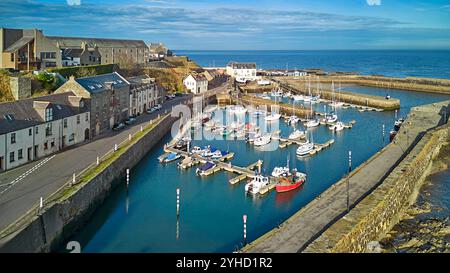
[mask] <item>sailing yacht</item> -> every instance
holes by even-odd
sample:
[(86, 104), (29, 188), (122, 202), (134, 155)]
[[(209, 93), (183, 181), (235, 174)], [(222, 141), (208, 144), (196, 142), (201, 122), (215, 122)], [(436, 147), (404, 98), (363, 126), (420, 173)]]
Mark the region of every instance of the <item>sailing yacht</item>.
[(330, 126), (329, 129), (332, 131), (336, 132), (341, 131), (345, 128), (343, 122), (339, 122), (341, 121), (337, 122), (336, 123), (336, 124)]
[(301, 131), (297, 129), (298, 130), (293, 131), (289, 136), (288, 138), (292, 140), (296, 140), (305, 136), (305, 131)]

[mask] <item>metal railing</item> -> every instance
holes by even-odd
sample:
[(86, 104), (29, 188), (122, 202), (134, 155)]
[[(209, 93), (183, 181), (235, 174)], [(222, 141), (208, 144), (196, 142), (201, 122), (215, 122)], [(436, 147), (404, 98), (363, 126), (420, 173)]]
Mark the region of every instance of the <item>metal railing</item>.
[(85, 175), (99, 166), (103, 162), (110, 158), (109, 157), (114, 155), (120, 148), (127, 147), (139, 139), (133, 139), (136, 135), (146, 130), (155, 128), (163, 121), (171, 115), (166, 109), (163, 115), (160, 115), (155, 119), (142, 123), (140, 129), (134, 133), (130, 133), (122, 142), (115, 144), (113, 148), (109, 150), (102, 156), (97, 156), (96, 161), (92, 163), (77, 173), (74, 173), (72, 177), (54, 192), (44, 199), (36, 202), (32, 206), (24, 215), (9, 225), (0, 232), (0, 240), (8, 236), (24, 227), (33, 220), (35, 216), (39, 216), (43, 212), (50, 207), (60, 198), (65, 191), (74, 187), (82, 182)]

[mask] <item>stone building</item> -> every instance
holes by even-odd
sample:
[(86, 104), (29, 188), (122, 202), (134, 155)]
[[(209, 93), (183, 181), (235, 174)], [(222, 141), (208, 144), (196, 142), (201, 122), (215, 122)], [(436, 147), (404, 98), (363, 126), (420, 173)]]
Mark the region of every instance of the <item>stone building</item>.
[(145, 113), (149, 109), (153, 107), (158, 104), (162, 104), (164, 99), (165, 95), (164, 89), (160, 88), (156, 83), (154, 78), (151, 78), (145, 75), (141, 76), (133, 77), (127, 79), (130, 84), (130, 116), (135, 115), (139, 115)]
[(86, 45), (91, 48), (97, 48), (101, 58), (101, 64), (109, 64), (120, 63), (124, 61), (130, 62), (136, 64), (146, 64), (148, 61), (149, 53), (149, 49), (145, 42), (141, 40), (108, 39), (98, 38), (58, 37), (48, 36), (47, 38), (55, 44), (58, 48), (66, 50), (67, 49), (79, 49), (82, 45)]
[(252, 81), (256, 80), (257, 77), (256, 72), (256, 63), (245, 63), (231, 62), (227, 64), (226, 71), (228, 75), (233, 77), (238, 81), (244, 82), (247, 81)]
[(68, 81), (55, 91), (57, 93), (72, 92), (79, 96), (88, 100), (91, 119), (90, 128), (90, 136), (94, 137), (103, 133), (112, 128), (115, 124), (123, 121), (129, 118), (130, 98), (130, 85), (128, 81), (116, 72), (112, 73), (90, 77), (78, 78), (71, 77)]
[(25, 99), (31, 97), (31, 92), (32, 86), (31, 79), (30, 77), (16, 76), (11, 76), (10, 79), (10, 89), (13, 96), (16, 100)]
[(57, 46), (44, 35), (42, 31), (37, 29), (14, 29), (0, 28), (0, 68), (7, 68), (17, 70), (22, 70), (27, 71), (44, 69), (62, 66), (61, 65), (61, 52)]
[(72, 92), (64, 93), (3, 103), (0, 103), (0, 173), (32, 161), (49, 155), (68, 147), (89, 139), (90, 117), (88, 106), (83, 98), (78, 97)]
[(86, 43), (82, 43), (81, 48), (66, 48), (62, 50), (62, 67), (73, 66), (82, 66), (97, 65), (101, 64), (101, 55), (99, 51), (97, 46), (91, 46)]

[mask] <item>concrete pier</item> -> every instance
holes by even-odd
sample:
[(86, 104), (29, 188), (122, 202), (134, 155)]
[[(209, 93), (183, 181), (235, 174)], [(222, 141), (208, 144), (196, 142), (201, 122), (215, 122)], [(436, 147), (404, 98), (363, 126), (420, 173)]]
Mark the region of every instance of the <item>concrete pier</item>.
[[(347, 207), (347, 179), (342, 179), (323, 192), (282, 224), (279, 228), (275, 228), (242, 249), (243, 252), (265, 253), (286, 252), (295, 252), (304, 251), (309, 245), (326, 231), (331, 226), (336, 223), (334, 227), (337, 232), (331, 232), (322, 238), (315, 248), (310, 248), (309, 251), (325, 251), (328, 246), (334, 247), (341, 238), (337, 236), (343, 236), (360, 222), (346, 219)], [(443, 109), (450, 108), (450, 101), (413, 108), (407, 118), (393, 142), (388, 145), (350, 173), (349, 182), (349, 191), (350, 209), (354, 208), (359, 203), (371, 194), (378, 186), (382, 184), (389, 175), (403, 160), (422, 138), (427, 131), (445, 123)], [(352, 248), (351, 242), (347, 240), (336, 249), (346, 249), (350, 251), (361, 251), (361, 248)], [(373, 234), (387, 228), (389, 225), (380, 228), (377, 222), (372, 223)], [(356, 244), (363, 241), (365, 233), (358, 229), (354, 230), (360, 232), (361, 237), (354, 236)], [(383, 217), (380, 211), (374, 211), (375, 215)], [(413, 169), (421, 170), (420, 164)], [(401, 211), (397, 206), (395, 212)], [(392, 205), (386, 208), (393, 209)], [(391, 219), (386, 219), (390, 224)], [(402, 169), (397, 171), (402, 173)], [(412, 181), (417, 181), (416, 177)]]

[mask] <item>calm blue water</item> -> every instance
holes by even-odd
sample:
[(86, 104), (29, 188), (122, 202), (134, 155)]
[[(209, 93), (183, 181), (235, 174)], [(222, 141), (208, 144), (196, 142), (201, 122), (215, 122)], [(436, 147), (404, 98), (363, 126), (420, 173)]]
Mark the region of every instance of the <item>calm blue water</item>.
[(444, 51), (408, 50), (331, 50), (279, 51), (185, 51), (182, 50), (174, 52), (178, 55), (186, 55), (202, 66), (209, 66), (224, 67), (229, 61), (250, 62), (256, 62), (258, 68), (269, 69), (292, 69), (321, 68), (327, 71), (335, 71), (358, 72), (364, 75), (378, 74), (396, 77), (404, 77), (411, 76), (420, 77), (443, 78), (450, 79), (450, 50)]
[[(157, 158), (162, 152), (163, 145), (172, 139), (168, 134), (131, 172), (131, 184), (128, 194), (124, 186), (118, 187), (93, 216), (91, 220), (72, 240), (80, 240), (84, 252), (231, 252), (242, 245), (242, 214), (248, 214), (248, 239), (252, 241), (278, 225), (289, 217), (343, 176), (347, 169), (347, 153), (350, 148), (353, 153), (353, 167), (358, 166), (383, 147), (382, 124), (386, 124), (386, 139), (394, 121), (394, 112), (359, 112), (353, 109), (343, 109), (338, 111), (339, 117), (346, 122), (353, 120), (357, 121), (355, 126), (336, 135), (323, 126), (310, 130), (315, 142), (322, 143), (334, 137), (335, 144), (313, 157), (298, 159), (295, 155), (295, 146), (270, 152), (259, 151), (242, 141), (197, 141), (196, 144), (209, 144), (220, 149), (234, 151), (236, 155), (232, 162), (238, 165), (245, 166), (263, 158), (265, 172), (270, 173), (275, 166), (284, 166), (289, 155), (291, 165), (308, 174), (308, 180), (304, 187), (295, 191), (279, 195), (273, 191), (264, 197), (252, 197), (244, 195), (244, 183), (232, 186), (227, 181), (234, 176), (223, 171), (206, 178), (196, 177), (194, 168), (182, 171), (177, 168), (175, 163), (164, 165), (158, 163)], [(353, 86), (342, 89), (374, 94), (389, 92), (393, 98), (401, 98), (402, 107), (398, 116), (405, 116), (413, 106), (450, 99), (450, 96), (393, 90), (382, 90), (371, 88)], [(181, 214), (178, 225), (176, 214), (176, 188), (181, 188)], [(293, 129), (280, 121), (281, 131), (286, 135)], [(323, 105), (317, 105), (319, 110), (323, 110)]]

